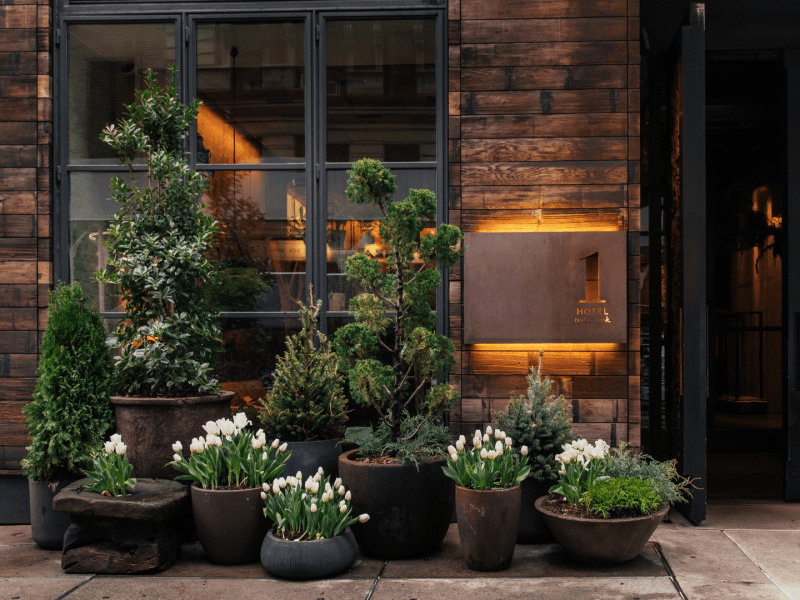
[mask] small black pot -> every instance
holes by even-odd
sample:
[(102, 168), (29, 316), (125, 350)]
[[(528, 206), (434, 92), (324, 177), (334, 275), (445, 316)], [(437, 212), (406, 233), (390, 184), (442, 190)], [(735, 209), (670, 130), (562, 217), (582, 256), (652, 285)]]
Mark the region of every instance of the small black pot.
[(63, 546), (64, 536), (70, 524), (70, 515), (53, 510), (53, 497), (62, 489), (76, 480), (52, 482), (29, 480), (31, 532), (34, 542), (42, 548), (53, 550), (61, 550)]
[(338, 477), (338, 458), (342, 451), (339, 444), (340, 438), (330, 440), (287, 442), (291, 455), (286, 464), (283, 475), (284, 477), (296, 475), (297, 471), (301, 471), (304, 479), (317, 473), (319, 467), (323, 468), (325, 475), (331, 475), (331, 482)]
[(358, 546), (351, 530), (348, 526), (340, 535), (330, 539), (315, 541), (286, 541), (274, 536), (274, 530), (265, 536), (261, 549), (261, 562), (267, 571), (276, 576), (295, 579), (313, 579), (327, 577), (348, 569), (356, 559)]
[(352, 507), (354, 516), (366, 513), (370, 516), (369, 522), (358, 525), (353, 533), (359, 546), (368, 554), (382, 558), (406, 558), (423, 555), (437, 549), (442, 543), (450, 525), (455, 496), (455, 483), (441, 471), (446, 464), (446, 459), (441, 459), (415, 464), (377, 464), (355, 461), (359, 450), (347, 451), (339, 457), (339, 473), (346, 488), (352, 492)]
[(554, 542), (555, 538), (539, 512), (535, 507), (535, 503), (538, 498), (549, 493), (549, 489), (557, 482), (551, 480), (539, 481), (529, 477), (520, 483), (521, 490), (521, 508), (518, 534), (516, 540), (518, 544), (537, 544)]

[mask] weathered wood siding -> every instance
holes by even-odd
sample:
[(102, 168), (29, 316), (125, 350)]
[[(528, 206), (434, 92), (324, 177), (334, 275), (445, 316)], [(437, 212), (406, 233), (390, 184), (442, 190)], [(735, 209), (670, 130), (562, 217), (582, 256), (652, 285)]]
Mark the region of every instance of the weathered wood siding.
[(466, 231), (550, 231), (621, 230), (629, 232), (628, 344), (462, 345), (462, 264), (450, 271), (450, 330), (459, 358), (450, 379), (463, 396), (451, 415), (452, 432), (468, 434), (494, 421), (492, 411), (503, 410), (511, 394), (525, 391), (528, 368), (537, 363), (540, 346), (545, 352), (544, 371), (571, 402), (577, 430), (590, 439), (628, 440), (635, 446), (640, 446), (639, 237), (639, 0), (449, 0), (449, 221)]
[(0, 474), (17, 473), (28, 441), (21, 408), (30, 400), (34, 385), (40, 336), (45, 324), (48, 294), (52, 284), (51, 229), (52, 200), (51, 187), (52, 74), (51, 67), (51, 8), (47, 0), (6, 0), (0, 7)]

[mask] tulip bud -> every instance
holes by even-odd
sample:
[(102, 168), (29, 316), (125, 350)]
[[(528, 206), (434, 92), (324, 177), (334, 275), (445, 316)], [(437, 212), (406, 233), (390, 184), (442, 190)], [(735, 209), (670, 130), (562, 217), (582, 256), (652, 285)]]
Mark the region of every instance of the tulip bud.
[(497, 440), (495, 446), (495, 451), (497, 452), (501, 452), (503, 447), (503, 443), (499, 440)]
[(272, 490), (275, 495), (280, 494), (280, 488), (277, 482), (273, 484), (272, 489)]
[(278, 481), (279, 485), (282, 489), (286, 487), (286, 481), (282, 476)]
[(346, 492), (346, 491), (345, 487), (342, 485), (340, 485), (338, 489), (338, 493), (340, 496), (344, 496)]
[(302, 482), (302, 472), (300, 471), (298, 471), (295, 476), (298, 481)]
[(183, 447), (180, 441), (176, 441), (172, 446), (173, 452), (177, 453), (181, 451)]
[(494, 460), (497, 456), (497, 455), (496, 451), (492, 450), (488, 452), (487, 455), (490, 460)]
[(453, 463), (457, 463), (458, 461), (458, 455), (456, 454), (452, 454), (451, 457), (451, 459)]
[(347, 491), (345, 495), (345, 500), (349, 502), (351, 500), (352, 496), (351, 492), (349, 491)]
[(523, 456), (527, 456), (528, 454), (528, 447), (524, 445), (521, 449), (520, 451)]
[(268, 455), (267, 452), (263, 452), (261, 458), (262, 461), (266, 461), (268, 459)]
[(504, 441), (505, 441), (505, 444), (507, 447), (511, 447), (513, 443), (513, 442), (512, 438), (508, 437), (506, 437)]
[(317, 505), (312, 503), (310, 507), (310, 512), (315, 513), (317, 512)]
[(335, 481), (333, 485), (333, 487), (338, 489), (342, 484), (343, 483), (341, 478), (339, 476)]
[(117, 455), (125, 455), (126, 451), (127, 448), (125, 444), (121, 442), (120, 441), (117, 445), (116, 443), (115, 450)]
[(462, 443), (462, 445), (465, 445), (466, 443), (466, 439), (464, 435), (460, 435), (458, 441)]
[(260, 494), (262, 500), (266, 500), (267, 496), (265, 492), (263, 490)]
[(318, 493), (319, 489), (319, 483), (318, 481), (314, 481), (311, 491), (311, 492), (315, 494)]
[(175, 462), (180, 463), (182, 460), (180, 455), (176, 453), (176, 454), (173, 455), (173, 459)]
[(262, 488), (264, 491), (268, 491), (270, 488), (269, 484), (267, 482), (263, 482), (265, 483), (262, 483)]
[(122, 440), (121, 435), (119, 434), (114, 434), (110, 437), (110, 441), (115, 445), (121, 442)]
[(490, 436), (487, 434), (485, 434), (482, 439), (483, 443), (490, 443)]
[(492, 435), (492, 428), (491, 426), (487, 426), (486, 431), (486, 435)]
[(347, 507), (342, 505), (341, 504), (339, 508), (341, 514), (342, 513), (346, 513), (347, 511)]
[(464, 450), (464, 443), (461, 442), (461, 440), (458, 440), (455, 447), (458, 452), (460, 452)]
[(368, 514), (365, 513), (365, 514), (360, 515), (358, 519), (360, 523), (366, 523), (369, 519), (370, 518)]
[(275, 439), (272, 444), (271, 446), (273, 449), (277, 449), (280, 443), (278, 439)]
[(449, 445), (447, 448), (448, 453), (453, 454), (457, 452), (456, 448), (452, 445)]
[(279, 451), (282, 453), (286, 452), (286, 451), (288, 448), (288, 443), (284, 442), (281, 446), (280, 444)]
[(115, 445), (113, 441), (109, 441), (104, 443), (104, 451), (109, 454), (114, 453), (115, 449)]
[(485, 448), (483, 448), (480, 453), (481, 458), (486, 459), (488, 455), (488, 453)]
[(328, 482), (327, 481), (324, 488), (326, 492), (330, 492), (332, 488), (330, 483)]

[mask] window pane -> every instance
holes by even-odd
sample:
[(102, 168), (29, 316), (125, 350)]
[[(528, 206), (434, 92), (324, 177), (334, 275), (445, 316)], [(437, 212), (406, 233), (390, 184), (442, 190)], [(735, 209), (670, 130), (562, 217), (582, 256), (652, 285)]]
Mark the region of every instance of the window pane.
[(203, 102), (198, 118), (198, 161), (214, 164), (255, 163), (296, 161), (305, 157), (305, 115), (304, 24), (300, 22), (266, 23), (206, 23), (197, 25), (197, 95)]
[(376, 158), (386, 162), (436, 161), (436, 33), (434, 19), (329, 21), (326, 28), (327, 92), (327, 162), (351, 162), (364, 157)]
[(306, 211), (305, 174), (301, 171), (209, 171), (209, 188), (203, 198), (208, 213), (220, 223), (212, 258), (221, 263), (220, 281), (213, 294), (221, 311), (297, 311), (296, 300), (303, 299), (306, 279), (306, 247), (305, 243)]
[(143, 89), (145, 71), (152, 68), (160, 75), (159, 79), (164, 82), (167, 67), (175, 62), (175, 29), (173, 23), (148, 23), (144, 24), (75, 24), (68, 27), (69, 62), (68, 67), (68, 131), (69, 159), (71, 164), (117, 164), (117, 154), (98, 137), (105, 126), (116, 122), (125, 115), (123, 105), (135, 102), (135, 90)]
[[(328, 311), (347, 311), (349, 306), (349, 299), (364, 291), (347, 280), (344, 274), (347, 257), (359, 252), (368, 252), (385, 264), (386, 248), (379, 236), (377, 219), (381, 218), (380, 211), (371, 205), (349, 203), (345, 193), (347, 178), (345, 169), (327, 172), (327, 245), (326, 249), (327, 263)], [(410, 189), (424, 189), (435, 190), (436, 170), (398, 170), (394, 171), (398, 188), (394, 200), (401, 200), (407, 197)], [(427, 224), (431, 231), (435, 231), (435, 221)]]
[[(110, 196), (110, 179), (115, 176), (127, 177), (127, 173), (89, 172), (72, 172), (70, 178), (69, 236), (70, 268), (71, 280), (79, 282), (85, 294), (92, 299), (99, 310), (112, 312), (123, 311), (119, 298), (110, 287), (95, 281), (94, 274), (106, 266), (107, 251), (103, 243), (104, 233), (107, 229), (111, 218), (116, 212), (119, 206)], [(147, 173), (141, 172), (136, 174), (136, 181), (139, 186), (147, 186)]]

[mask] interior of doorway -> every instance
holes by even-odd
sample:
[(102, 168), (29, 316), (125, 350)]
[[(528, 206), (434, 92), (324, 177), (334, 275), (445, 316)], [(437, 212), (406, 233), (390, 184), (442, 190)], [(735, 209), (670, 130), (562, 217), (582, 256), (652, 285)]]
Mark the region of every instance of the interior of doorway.
[(707, 224), (709, 389), (707, 442), (708, 500), (738, 498), (781, 498), (784, 454), (783, 422), (784, 382), (782, 347), (782, 308), (784, 289), (780, 251), (784, 175), (783, 64), (779, 53), (729, 52), (708, 54), (706, 64)]

